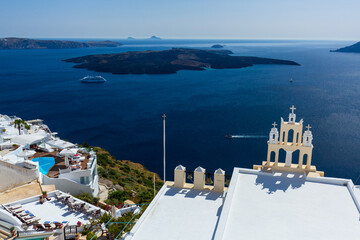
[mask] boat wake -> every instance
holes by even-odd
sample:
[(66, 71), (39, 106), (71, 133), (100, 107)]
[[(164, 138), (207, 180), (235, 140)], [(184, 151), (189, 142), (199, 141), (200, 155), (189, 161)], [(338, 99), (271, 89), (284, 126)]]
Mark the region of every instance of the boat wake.
[(229, 138), (245, 138), (243, 139), (248, 138), (266, 138), (269, 136), (263, 135), (227, 135), (224, 137)]

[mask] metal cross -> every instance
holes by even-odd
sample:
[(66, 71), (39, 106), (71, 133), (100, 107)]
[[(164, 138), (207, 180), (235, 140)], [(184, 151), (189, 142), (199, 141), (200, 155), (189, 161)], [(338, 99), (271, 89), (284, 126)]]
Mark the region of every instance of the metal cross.
[(292, 110), (292, 114), (294, 114), (294, 110), (296, 109), (293, 104), (292, 107), (290, 109)]
[(275, 129), (277, 125), (275, 121), (273, 124), (272, 124)]
[(309, 131), (309, 130), (311, 127), (308, 123), (308, 126), (306, 127), (308, 131)]

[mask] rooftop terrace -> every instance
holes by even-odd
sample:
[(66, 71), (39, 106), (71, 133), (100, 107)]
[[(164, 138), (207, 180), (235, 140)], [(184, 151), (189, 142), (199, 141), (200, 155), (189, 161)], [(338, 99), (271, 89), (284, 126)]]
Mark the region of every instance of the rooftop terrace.
[(353, 186), (350, 180), (329, 178), (312, 178), (298, 173), (267, 173), (245, 169), (235, 168), (229, 189), (221, 215), (215, 239), (220, 240), (234, 239), (239, 236), (245, 239), (345, 239), (359, 239), (360, 233), (360, 227), (358, 203), (359, 199), (354, 199)]
[[(67, 221), (69, 225), (76, 225), (79, 220), (84, 224), (88, 224), (89, 220), (88, 216), (83, 212), (76, 210), (72, 210), (65, 204), (55, 198), (55, 191), (48, 193), (49, 201), (45, 200), (43, 204), (40, 204), (39, 200), (39, 196), (36, 196), (10, 203), (11, 206), (17, 205), (21, 205), (24, 210), (32, 213), (35, 217), (40, 219), (38, 223), (43, 223), (47, 221), (54, 222), (60, 222)], [(90, 209), (96, 210), (100, 210), (100, 208), (94, 206), (89, 204)], [(86, 203), (74, 197), (73, 197), (77, 202), (82, 203)], [(61, 194), (71, 196), (64, 193)]]
[(170, 235), (172, 239), (188, 239), (207, 240), (212, 239), (221, 211), (221, 207), (223, 202), (223, 198), (222, 193), (217, 193), (206, 190), (202, 191), (198, 190), (176, 188), (164, 185), (132, 231), (136, 231), (135, 235), (130, 234), (125, 238), (134, 240), (141, 239), (147, 239), (168, 240)]

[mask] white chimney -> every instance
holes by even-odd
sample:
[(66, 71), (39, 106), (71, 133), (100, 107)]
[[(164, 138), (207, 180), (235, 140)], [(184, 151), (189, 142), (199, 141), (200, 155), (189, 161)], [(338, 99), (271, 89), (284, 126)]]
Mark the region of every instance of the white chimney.
[(214, 191), (219, 192), (224, 192), (225, 184), (225, 171), (220, 168), (214, 172)]
[(199, 166), (194, 171), (194, 189), (201, 190), (203, 190), (205, 187), (205, 169)]
[(174, 173), (174, 187), (181, 188), (183, 188), (185, 186), (186, 178), (186, 168), (184, 166), (180, 165), (179, 165), (175, 168)]

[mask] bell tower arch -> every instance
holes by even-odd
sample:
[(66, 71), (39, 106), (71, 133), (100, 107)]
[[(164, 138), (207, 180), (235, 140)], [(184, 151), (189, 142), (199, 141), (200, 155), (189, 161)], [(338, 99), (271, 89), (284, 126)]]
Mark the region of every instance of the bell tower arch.
[[(313, 145), (312, 143), (313, 137), (312, 133), (310, 130), (310, 125), (307, 126), (307, 130), (303, 133), (303, 122), (302, 118), (299, 122), (296, 122), (296, 115), (294, 111), (297, 109), (294, 106), (290, 107), (290, 111), (287, 123), (282, 117), (281, 119), (280, 130), (278, 130), (276, 122), (274, 122), (269, 134), (267, 158), (267, 162), (263, 162), (262, 168), (270, 169), (275, 170), (280, 170), (300, 172), (316, 172), (316, 167), (311, 165)], [(297, 155), (298, 157), (298, 163), (293, 163), (292, 158), (293, 152), (298, 151)], [(279, 159), (279, 152), (282, 148), (286, 153), (285, 159)], [(272, 162), (271, 155), (275, 153), (275, 158)], [(291, 137), (289, 136), (289, 132), (291, 132)], [(321, 174), (323, 175), (323, 172), (318, 172)]]

